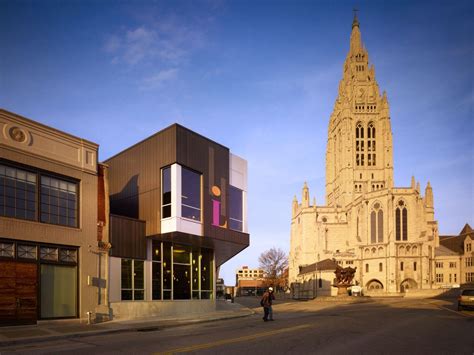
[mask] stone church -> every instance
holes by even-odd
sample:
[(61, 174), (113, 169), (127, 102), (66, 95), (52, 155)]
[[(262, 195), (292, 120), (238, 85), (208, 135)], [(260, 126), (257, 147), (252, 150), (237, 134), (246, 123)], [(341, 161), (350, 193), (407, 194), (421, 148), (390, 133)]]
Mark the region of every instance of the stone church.
[(338, 95), (329, 121), (326, 154), (326, 204), (317, 206), (315, 198), (311, 204), (309, 188), (305, 182), (300, 203), (295, 196), (292, 205), (291, 235), (289, 263), (289, 283), (301, 282), (301, 270), (330, 258), (343, 267), (358, 267), (354, 280), (367, 292), (403, 292), (409, 289), (427, 289), (432, 287), (435, 248), (439, 246), (438, 226), (434, 216), (433, 192), (429, 182), (423, 192), (413, 176), (409, 187), (395, 187), (393, 177), (394, 172), (391, 121), (387, 93), (381, 93), (375, 77), (374, 65), (369, 65), (368, 52), (362, 43), (359, 21), (354, 16), (349, 50), (343, 66), (343, 76), (339, 86)]

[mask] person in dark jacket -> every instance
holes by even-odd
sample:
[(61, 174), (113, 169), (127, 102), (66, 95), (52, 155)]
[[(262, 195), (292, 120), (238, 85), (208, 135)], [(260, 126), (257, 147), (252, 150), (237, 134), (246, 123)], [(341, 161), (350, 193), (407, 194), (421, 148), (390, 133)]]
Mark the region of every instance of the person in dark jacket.
[(263, 319), (265, 322), (268, 321), (273, 321), (273, 317), (272, 302), (275, 298), (273, 292), (273, 288), (269, 287), (267, 291), (263, 294), (261, 301), (261, 304), (264, 309), (264, 315)]

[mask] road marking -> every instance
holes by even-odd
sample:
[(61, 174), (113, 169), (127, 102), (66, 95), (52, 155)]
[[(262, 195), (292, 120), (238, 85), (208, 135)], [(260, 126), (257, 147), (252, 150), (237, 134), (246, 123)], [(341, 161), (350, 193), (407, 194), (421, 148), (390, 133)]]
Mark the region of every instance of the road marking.
[(155, 353), (155, 355), (171, 355), (175, 353), (181, 353), (210, 348), (223, 345), (247, 341), (282, 333), (289, 332), (306, 328), (311, 327), (311, 323), (302, 325), (270, 331), (263, 332), (251, 335), (234, 338), (226, 339), (221, 340), (209, 343), (199, 344), (187, 347), (179, 348), (159, 353)]
[(441, 305), (439, 305), (434, 302), (427, 302), (430, 304), (435, 306), (440, 309), (446, 310), (455, 314), (465, 317), (469, 318), (474, 316), (469, 314), (465, 314), (459, 311), (456, 311), (448, 308)]

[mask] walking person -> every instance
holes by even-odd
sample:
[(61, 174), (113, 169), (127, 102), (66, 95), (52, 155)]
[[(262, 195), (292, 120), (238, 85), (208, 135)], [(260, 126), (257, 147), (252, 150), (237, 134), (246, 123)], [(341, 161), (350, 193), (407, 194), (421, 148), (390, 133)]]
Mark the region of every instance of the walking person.
[(267, 291), (263, 294), (261, 301), (261, 304), (264, 309), (264, 314), (263, 319), (265, 322), (268, 321), (273, 321), (273, 317), (272, 302), (275, 298), (273, 292), (273, 288), (269, 287)]

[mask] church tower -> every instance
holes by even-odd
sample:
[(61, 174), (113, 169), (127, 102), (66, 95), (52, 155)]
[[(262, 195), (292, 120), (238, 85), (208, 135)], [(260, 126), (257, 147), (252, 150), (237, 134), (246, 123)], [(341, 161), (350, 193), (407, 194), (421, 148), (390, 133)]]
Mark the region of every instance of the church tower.
[(375, 77), (375, 70), (373, 65), (369, 67), (368, 53), (362, 43), (359, 23), (356, 14), (353, 21), (349, 52), (344, 62), (343, 77), (339, 85), (339, 91), (329, 123), (326, 156), (326, 205), (333, 207), (345, 207), (358, 197), (369, 192), (393, 187), (393, 172), (392, 139), (388, 100), (385, 92), (381, 95)]

